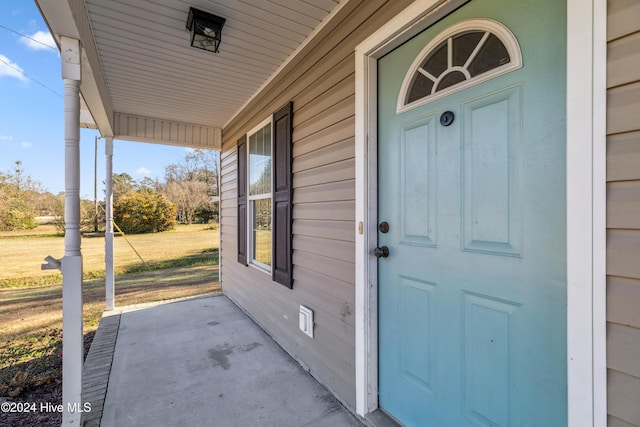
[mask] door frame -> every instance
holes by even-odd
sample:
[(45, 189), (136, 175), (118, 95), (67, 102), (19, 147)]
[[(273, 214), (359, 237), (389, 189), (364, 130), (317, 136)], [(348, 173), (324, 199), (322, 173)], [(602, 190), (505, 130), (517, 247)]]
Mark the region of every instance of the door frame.
[[(606, 348), (606, 14), (606, 0), (567, 0), (566, 192), (567, 208), (567, 351), (568, 423), (569, 427), (606, 426), (607, 417)], [(378, 409), (378, 356), (377, 259), (369, 254), (377, 243), (377, 60), (470, 0), (417, 0), (355, 47), (356, 97), (355, 101), (356, 209), (356, 381), (356, 412), (363, 417)]]

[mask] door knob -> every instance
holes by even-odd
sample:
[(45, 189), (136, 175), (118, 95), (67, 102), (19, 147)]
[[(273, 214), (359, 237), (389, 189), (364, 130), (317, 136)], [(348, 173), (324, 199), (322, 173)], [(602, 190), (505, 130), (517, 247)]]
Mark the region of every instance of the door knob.
[(374, 254), (378, 259), (382, 257), (383, 258), (387, 258), (389, 255), (389, 250), (387, 246), (384, 246), (380, 247), (376, 247), (373, 252), (373, 256)]

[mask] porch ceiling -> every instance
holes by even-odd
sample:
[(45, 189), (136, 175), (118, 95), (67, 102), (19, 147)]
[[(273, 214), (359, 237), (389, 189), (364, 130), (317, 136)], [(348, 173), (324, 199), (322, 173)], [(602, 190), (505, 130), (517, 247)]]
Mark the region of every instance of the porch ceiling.
[[(83, 81), (81, 87), (82, 96), (98, 128), (104, 136), (185, 145), (201, 145), (197, 140), (176, 136), (167, 139), (161, 128), (182, 129), (185, 133), (210, 132), (216, 134), (214, 145), (219, 145), (220, 129), (241, 109), (316, 30), (348, 0), (149, 0), (132, 2), (123, 0), (35, 0), (56, 39), (61, 35), (80, 39), (83, 47)], [(189, 33), (185, 28), (188, 10), (192, 6), (226, 18), (219, 54), (189, 47)], [(89, 128), (93, 125), (88, 121), (84, 122)]]

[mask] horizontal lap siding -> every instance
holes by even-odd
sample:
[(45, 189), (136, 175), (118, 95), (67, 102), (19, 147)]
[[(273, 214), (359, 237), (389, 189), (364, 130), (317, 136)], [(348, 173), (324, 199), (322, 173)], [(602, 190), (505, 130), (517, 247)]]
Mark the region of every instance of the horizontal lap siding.
[[(221, 238), (222, 244), (221, 270), (223, 290), (322, 383), (332, 390), (341, 401), (353, 408), (355, 404), (355, 101), (355, 75), (354, 50), (359, 43), (407, 6), (411, 1), (351, 0), (280, 74), (223, 129), (222, 166)], [(244, 134), (289, 101), (293, 101), (294, 110), (293, 123), (293, 290), (274, 283), (268, 275), (252, 267), (244, 267), (236, 261), (237, 204), (237, 163), (236, 141)], [(314, 339), (308, 337), (298, 329), (298, 314), (301, 303), (314, 310)]]
[[(220, 255), (219, 257), (221, 268), (223, 264), (221, 260), (228, 259), (237, 259), (237, 242), (236, 238), (237, 226), (237, 150), (222, 150), (220, 159), (221, 169), (221, 188), (220, 213)], [(223, 267), (220, 270), (220, 279), (221, 283), (225, 281)]]
[(610, 0), (608, 4), (607, 127), (607, 298), (607, 346), (609, 427), (640, 426), (640, 205), (640, 2), (633, 0)]

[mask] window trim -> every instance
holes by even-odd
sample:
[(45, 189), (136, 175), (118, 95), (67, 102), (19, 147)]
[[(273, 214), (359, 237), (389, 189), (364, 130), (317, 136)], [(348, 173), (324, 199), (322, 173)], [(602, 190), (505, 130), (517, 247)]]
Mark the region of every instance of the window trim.
[[(292, 171), (293, 155), (292, 151), (293, 139), (293, 102), (289, 101), (269, 117), (249, 131), (252, 133), (272, 120), (272, 161), (271, 165), (272, 169), (272, 258), (271, 273), (272, 281), (292, 289), (294, 284), (293, 273), (293, 175)], [(243, 133), (237, 143), (237, 242), (238, 262), (245, 266), (250, 265), (247, 261), (249, 216), (247, 211), (248, 175), (248, 158), (247, 137), (248, 133)], [(252, 263), (257, 269), (256, 263)]]
[[(398, 96), (396, 112), (401, 113), (472, 86), (523, 67), (521, 50), (515, 35), (504, 25), (494, 20), (488, 19), (468, 19), (460, 22), (444, 30), (428, 43), (416, 57), (405, 76)], [(504, 45), (510, 56), (510, 62), (444, 89), (409, 103), (405, 103), (413, 78), (428, 55), (443, 42), (452, 37), (463, 32), (473, 30), (488, 32), (496, 36)]]
[[(273, 250), (273, 227), (274, 213), (273, 194), (274, 178), (273, 173), (274, 129), (273, 116), (269, 116), (260, 123), (246, 133), (246, 180), (247, 186), (246, 190), (247, 200), (247, 225), (247, 264), (259, 270), (271, 275), (274, 255)], [(250, 137), (265, 127), (271, 123), (270, 134), (271, 175), (270, 192), (257, 195), (250, 195), (250, 189), (251, 185), (250, 180)], [(271, 241), (269, 246), (271, 252), (272, 266), (262, 263), (254, 258), (253, 218), (254, 211), (252, 202), (256, 200), (263, 200), (266, 199), (271, 200)]]

